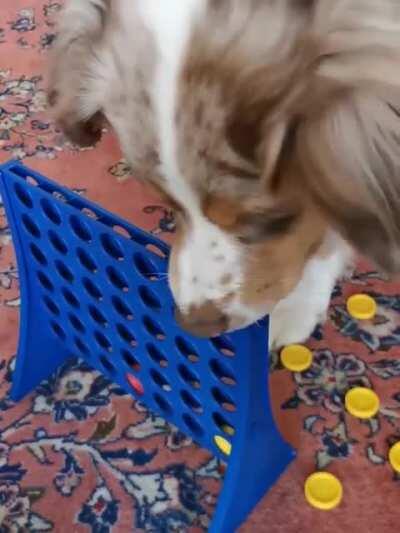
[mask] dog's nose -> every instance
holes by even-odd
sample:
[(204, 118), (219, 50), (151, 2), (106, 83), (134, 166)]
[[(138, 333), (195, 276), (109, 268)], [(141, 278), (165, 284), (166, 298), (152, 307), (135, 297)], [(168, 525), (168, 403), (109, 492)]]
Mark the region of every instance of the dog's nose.
[(75, 121), (73, 115), (64, 117), (58, 119), (58, 124), (68, 139), (76, 145), (84, 148), (93, 146), (99, 142), (102, 136), (102, 128), (104, 120), (102, 114), (99, 112), (86, 121)]
[(229, 322), (228, 318), (216, 305), (211, 302), (207, 302), (200, 306), (192, 306), (187, 313), (182, 313), (178, 308), (175, 313), (176, 319), (180, 326), (188, 332), (199, 337), (211, 337), (219, 335), (227, 329)]

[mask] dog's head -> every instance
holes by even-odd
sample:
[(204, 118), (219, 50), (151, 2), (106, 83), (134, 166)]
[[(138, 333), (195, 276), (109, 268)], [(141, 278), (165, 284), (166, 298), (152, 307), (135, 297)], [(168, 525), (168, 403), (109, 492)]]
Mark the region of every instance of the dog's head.
[(400, 64), (400, 37), (390, 31), (388, 13), (400, 24), (400, 10), (390, 1), (374, 7), (372, 2), (341, 2), (348, 7), (342, 13), (324, 2), (212, 2), (202, 26), (198, 25), (188, 46), (186, 61), (180, 77), (176, 120), (178, 166), (188, 189), (180, 191), (172, 187), (169, 192), (178, 203), (178, 239), (173, 250), (170, 277), (173, 290), (181, 310), (181, 322), (194, 332), (207, 334), (248, 324), (266, 313), (298, 283), (306, 263), (313, 254), (324, 253), (323, 242), (328, 229), (333, 226), (353, 245), (389, 271), (400, 269), (400, 144), (400, 77), (395, 70)]
[(186, 328), (197, 334), (207, 336), (246, 325), (264, 315), (297, 284), (309, 257), (324, 252), (323, 243), (328, 230), (333, 228), (355, 247), (388, 271), (400, 271), (400, 178), (399, 174), (400, 136), (400, 9), (394, 0), (350, 0), (336, 3), (314, 0), (211, 0), (202, 2), (193, 19), (178, 63), (159, 58), (155, 71), (156, 83), (152, 94), (154, 115), (158, 121), (159, 173), (155, 183), (175, 205), (177, 212), (177, 237), (171, 254), (170, 283), (179, 308), (179, 319)]

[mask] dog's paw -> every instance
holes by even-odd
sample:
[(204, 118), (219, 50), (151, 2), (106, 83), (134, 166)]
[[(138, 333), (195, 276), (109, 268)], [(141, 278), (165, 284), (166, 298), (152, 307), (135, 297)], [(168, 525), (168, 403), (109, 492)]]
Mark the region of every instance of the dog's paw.
[(278, 309), (271, 314), (270, 321), (270, 332), (269, 341), (271, 349), (278, 349), (284, 346), (301, 343), (305, 342), (311, 335), (314, 331), (317, 325), (325, 321), (327, 313), (327, 308), (319, 309), (287, 308)]

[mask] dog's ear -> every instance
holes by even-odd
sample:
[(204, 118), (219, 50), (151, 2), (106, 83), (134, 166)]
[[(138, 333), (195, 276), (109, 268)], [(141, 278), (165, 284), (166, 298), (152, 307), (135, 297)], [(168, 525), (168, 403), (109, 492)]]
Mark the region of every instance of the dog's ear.
[(331, 222), (354, 247), (373, 260), (379, 266), (392, 273), (400, 273), (400, 87), (382, 85), (349, 90), (319, 114), (306, 118), (296, 131), (296, 154), (303, 177), (311, 193)]
[(80, 146), (90, 146), (94, 144), (100, 139), (104, 119), (96, 99), (90, 96), (90, 84), (94, 82), (90, 66), (93, 62), (96, 45), (103, 33), (109, 7), (109, 0), (70, 0), (61, 15), (58, 27), (58, 34), (49, 64), (48, 102), (56, 122), (71, 141)]
[(312, 80), (304, 100), (302, 118), (296, 125), (295, 145), (297, 162), (306, 184), (314, 198), (345, 238), (364, 254), (374, 260), (376, 264), (393, 273), (400, 273), (400, 79), (398, 67), (400, 60), (400, 9), (398, 3), (391, 0), (353, 0), (349, 2), (326, 2), (322, 0), (315, 3), (315, 14), (313, 22), (317, 56), (313, 63)]

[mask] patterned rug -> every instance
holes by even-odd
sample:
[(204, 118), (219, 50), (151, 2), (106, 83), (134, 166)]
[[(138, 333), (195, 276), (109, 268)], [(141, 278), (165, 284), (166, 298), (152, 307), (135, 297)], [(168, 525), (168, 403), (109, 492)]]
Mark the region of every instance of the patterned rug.
[[(72, 361), (17, 405), (8, 398), (16, 348), (19, 314), (18, 274), (7, 222), (0, 204), (0, 532), (116, 532), (206, 532), (221, 484), (223, 466), (174, 428), (144, 409), (81, 361)], [(316, 355), (310, 372), (292, 375), (280, 367), (276, 356), (272, 357), (271, 387), (277, 420), (285, 437), (299, 450), (298, 457), (242, 528), (243, 532), (295, 533), (304, 531), (331, 533), (357, 528), (370, 533), (393, 533), (400, 530), (400, 476), (396, 476), (386, 461), (389, 446), (400, 438), (400, 285), (387, 282), (367, 265), (361, 265), (353, 277), (334, 290), (329, 323), (315, 332), (309, 344)], [(107, 135), (95, 150), (78, 151), (64, 140), (45, 112), (45, 61), (54, 39), (54, 21), (61, 4), (51, 0), (0, 0), (0, 162), (19, 157), (29, 165), (167, 240), (174, 235), (173, 214), (160, 204), (155, 194), (130, 178), (129, 169), (121, 157), (114, 137)], [(340, 477), (345, 488), (342, 506), (327, 514), (309, 508), (303, 497), (303, 480), (316, 469), (325, 469)], [(345, 390), (359, 384), (374, 388), (382, 400), (379, 416), (363, 423), (347, 415), (342, 408)], [(348, 317), (345, 304), (348, 296), (361, 291), (375, 296), (379, 311), (374, 321), (359, 323)]]

